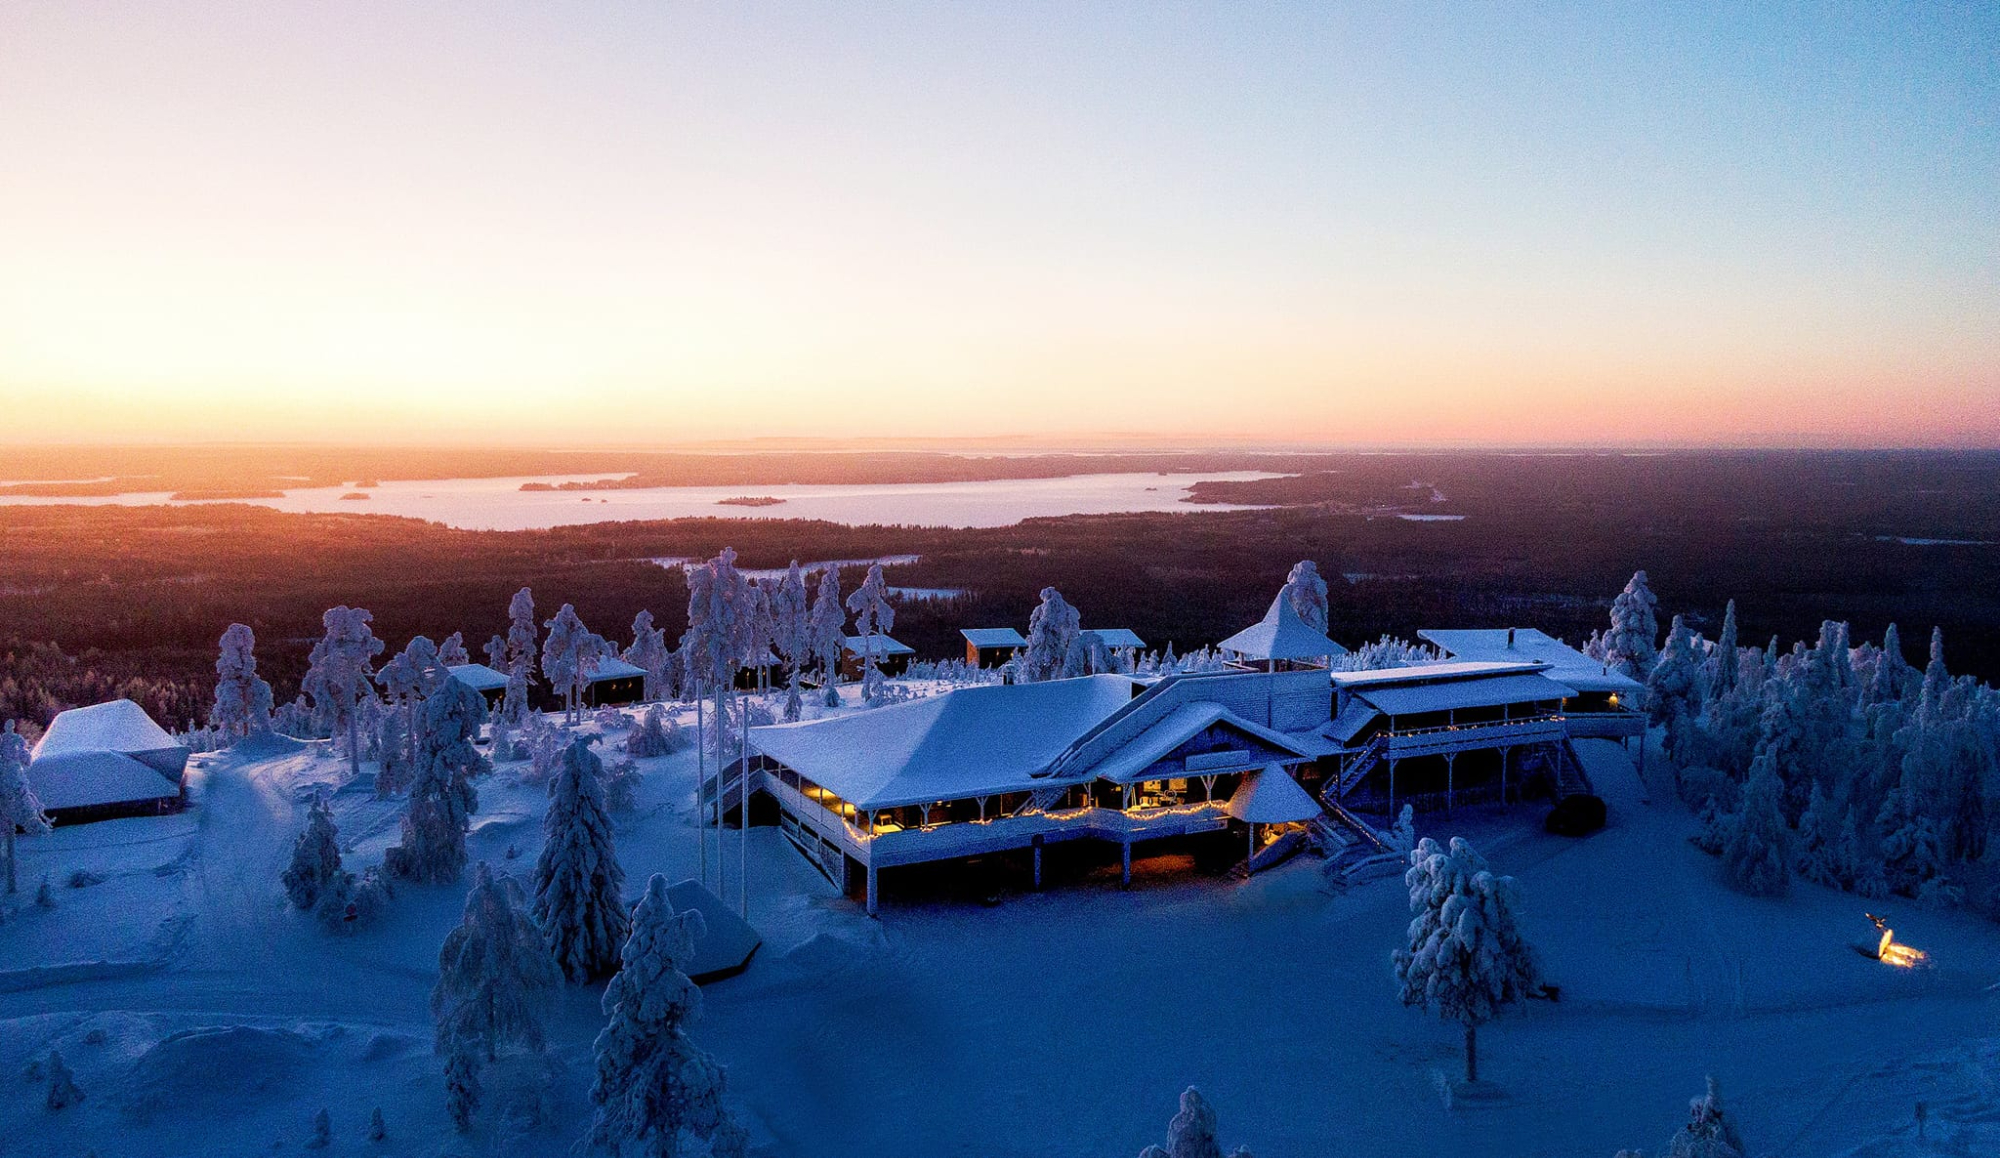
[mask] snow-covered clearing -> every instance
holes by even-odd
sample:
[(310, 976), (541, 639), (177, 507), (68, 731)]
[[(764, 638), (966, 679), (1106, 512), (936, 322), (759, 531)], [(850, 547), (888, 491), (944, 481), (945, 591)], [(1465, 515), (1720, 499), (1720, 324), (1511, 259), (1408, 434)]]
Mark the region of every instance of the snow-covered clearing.
[[(1606, 1158), (1621, 1146), (1659, 1147), (1712, 1072), (1757, 1154), (1911, 1153), (1899, 1138), (1918, 1100), (1931, 1102), (1933, 1138), (1976, 1118), (1984, 1145), (2000, 1145), (1994, 982), (2000, 979), (2000, 929), (1967, 915), (1889, 904), (1899, 938), (1932, 953), (1935, 969), (1896, 971), (1852, 950), (1872, 935), (1860, 899), (1801, 884), (1786, 900), (1752, 900), (1719, 887), (1716, 863), (1684, 842), (1694, 822), (1661, 784), (1649, 799), (1616, 748), (1585, 742), (1613, 825), (1584, 841), (1543, 835), (1532, 810), (1431, 820), (1426, 835), (1464, 835), (1523, 886), (1527, 926), (1562, 1001), (1530, 1003), (1482, 1032), (1482, 1071), (1506, 1096), (1448, 1109), (1438, 1089), (1460, 1067), (1458, 1031), (1398, 1005), (1388, 959), (1407, 921), (1405, 893), (1394, 877), (1336, 890), (1309, 857), (1240, 884), (1142, 860), (1129, 891), (1114, 870), (1037, 894), (1020, 885), (998, 907), (889, 893), (881, 921), (869, 921), (768, 827), (749, 833), (750, 915), (766, 942), (746, 974), (710, 985), (695, 1038), (729, 1065), (732, 1097), (762, 1154), (781, 1155), (1128, 1156), (1159, 1136), (1183, 1085), (1198, 1084), (1219, 1110), (1225, 1136), (1269, 1158), (1405, 1153)], [(439, 943), (460, 914), (462, 887), (401, 888), (385, 920), (352, 937), (331, 937), (287, 906), (277, 879), (315, 783), (330, 785), (348, 868), (378, 863), (400, 812), (318, 746), (198, 758), (194, 808), (183, 816), (86, 825), (23, 841), (23, 887), (0, 933), (0, 1155), (259, 1155), (301, 1147), (321, 1106), (334, 1120), (333, 1154), (560, 1154), (583, 1132), (593, 1037), (603, 1023), (595, 992), (571, 987), (549, 1002), (550, 1057), (506, 1060), (486, 1073), (488, 1099), (470, 1136), (450, 1132), (427, 1007)], [(637, 811), (618, 817), (619, 852), (634, 896), (651, 872), (694, 876), (698, 852), (689, 818), (695, 760), (689, 751), (647, 761)], [(509, 763), (481, 783), (472, 855), (526, 875), (539, 848), (543, 791)], [(60, 1048), (88, 1100), (52, 1116), (26, 1069)], [(362, 1140), (373, 1106), (389, 1124), (386, 1148)], [(32, 902), (42, 874), (52, 877), (55, 909)], [(738, 836), (726, 835), (731, 896), (737, 879)], [(83, 889), (64, 884), (77, 869), (106, 878)]]

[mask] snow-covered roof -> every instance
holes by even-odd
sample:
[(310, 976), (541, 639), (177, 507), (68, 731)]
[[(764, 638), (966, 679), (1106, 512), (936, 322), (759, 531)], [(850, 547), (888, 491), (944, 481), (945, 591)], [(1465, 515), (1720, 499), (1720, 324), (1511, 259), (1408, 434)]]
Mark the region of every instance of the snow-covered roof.
[(960, 635), (975, 647), (983, 649), (990, 648), (1025, 648), (1026, 638), (1014, 628), (987, 628), (961, 629)]
[(1603, 663), (1535, 628), (1493, 628), (1485, 629), (1424, 629), (1417, 634), (1458, 660), (1487, 661), (1525, 660), (1548, 664), (1551, 676), (1584, 692), (1606, 692), (1635, 695), (1643, 690), (1641, 683), (1611, 670)]
[[(873, 640), (874, 656), (881, 657), (914, 654), (914, 649), (885, 634), (877, 634)], [(856, 655), (866, 654), (869, 645), (867, 636), (847, 636), (844, 640), (844, 648)]]
[[(1134, 738), (1122, 744), (1094, 766), (1069, 771), (1087, 771), (1089, 775), (1124, 784), (1141, 778), (1154, 764), (1209, 727), (1222, 722), (1275, 748), (1301, 758), (1309, 754), (1292, 738), (1247, 720), (1212, 700), (1182, 704)], [(1254, 750), (1245, 750), (1244, 764), (1268, 762), (1269, 753)], [(1240, 771), (1242, 766), (1217, 765), (1203, 769), (1203, 773)]]
[(1108, 648), (1113, 650), (1130, 649), (1144, 649), (1145, 644), (1135, 633), (1128, 629), (1120, 628), (1112, 629), (1088, 628), (1084, 630), (1095, 632)]
[(1327, 737), (1344, 745), (1349, 743), (1380, 714), (1375, 708), (1358, 697), (1354, 697), (1337, 716), (1319, 731)]
[(1331, 673), (1330, 679), (1335, 687), (1356, 690), (1372, 686), (1445, 682), (1464, 679), (1483, 678), (1506, 674), (1535, 673), (1545, 671), (1548, 665), (1531, 661), (1493, 662), (1477, 661), (1412, 664), (1386, 668), (1357, 671), (1338, 671)]
[(1376, 685), (1354, 689), (1354, 696), (1384, 713), (1394, 716), (1525, 703), (1564, 700), (1576, 694), (1576, 689), (1539, 674), (1528, 672), (1427, 683)]
[(480, 662), (450, 666), (446, 669), (451, 678), (455, 679), (476, 691), (504, 690), (508, 681), (508, 675)]
[(1272, 660), (1306, 660), (1346, 654), (1346, 649), (1302, 621), (1282, 589), (1261, 621), (1221, 642), (1218, 649), (1251, 659)]
[(33, 750), (35, 759), (89, 751), (108, 751), (129, 754), (180, 752), (184, 758), (187, 749), (147, 715), (144, 709), (129, 699), (119, 699), (104, 703), (66, 710), (57, 714)]
[(1257, 824), (1286, 823), (1308, 820), (1320, 814), (1320, 806), (1291, 776), (1282, 766), (1274, 763), (1247, 774), (1226, 805), (1228, 814), (1235, 819)]
[(588, 682), (595, 683), (618, 679), (642, 678), (647, 674), (644, 669), (616, 657), (607, 657), (599, 659), (588, 675)]
[(27, 778), (45, 811), (175, 798), (180, 794), (180, 783), (126, 753), (99, 749), (61, 752), (35, 758), (28, 767)]
[(1131, 700), (1133, 683), (1124, 677), (1108, 674), (1038, 683), (968, 687), (914, 701), (805, 722), (751, 728), (751, 746), (862, 809), (890, 807), (1034, 789), (1046, 783), (1036, 778), (1069, 744)]

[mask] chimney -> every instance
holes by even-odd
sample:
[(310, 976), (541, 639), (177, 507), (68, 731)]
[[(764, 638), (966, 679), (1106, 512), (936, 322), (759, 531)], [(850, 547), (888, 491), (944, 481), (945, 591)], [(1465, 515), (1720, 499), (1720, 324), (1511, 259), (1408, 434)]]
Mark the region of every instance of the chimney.
[(1507, 630), (1507, 648), (1512, 651), (1515, 647), (1515, 637), (1516, 629), (1511, 627)]

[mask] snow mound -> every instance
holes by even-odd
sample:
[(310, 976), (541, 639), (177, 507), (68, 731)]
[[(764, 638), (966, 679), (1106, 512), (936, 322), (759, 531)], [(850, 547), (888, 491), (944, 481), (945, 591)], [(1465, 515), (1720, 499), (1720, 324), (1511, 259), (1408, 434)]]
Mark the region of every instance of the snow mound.
[(265, 731), (248, 736), (236, 742), (227, 750), (234, 756), (244, 759), (259, 760), (277, 758), (291, 755), (307, 750), (308, 743), (275, 732)]
[(122, 1102), (127, 1113), (142, 1120), (166, 1111), (198, 1119), (216, 1114), (241, 1112), (245, 1100), (258, 1094), (288, 1095), (310, 1060), (319, 1036), (297, 1029), (277, 1029), (247, 1026), (201, 1027), (174, 1033), (143, 1052), (130, 1069)]
[(821, 932), (813, 935), (779, 957), (784, 969), (809, 977), (825, 978), (869, 967), (876, 955), (877, 946), (873, 947), (851, 938), (827, 932)]

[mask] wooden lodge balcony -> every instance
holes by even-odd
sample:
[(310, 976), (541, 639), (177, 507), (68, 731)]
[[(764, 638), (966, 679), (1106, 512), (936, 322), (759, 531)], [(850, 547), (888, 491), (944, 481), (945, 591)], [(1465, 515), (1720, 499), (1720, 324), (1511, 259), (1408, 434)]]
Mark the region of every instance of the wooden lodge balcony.
[(1424, 756), (1450, 754), (1472, 750), (1561, 742), (1567, 734), (1567, 718), (1559, 715), (1542, 715), (1523, 718), (1437, 725), (1432, 727), (1396, 730), (1387, 733), (1386, 749), (1382, 754), (1385, 759), (1400, 760)]

